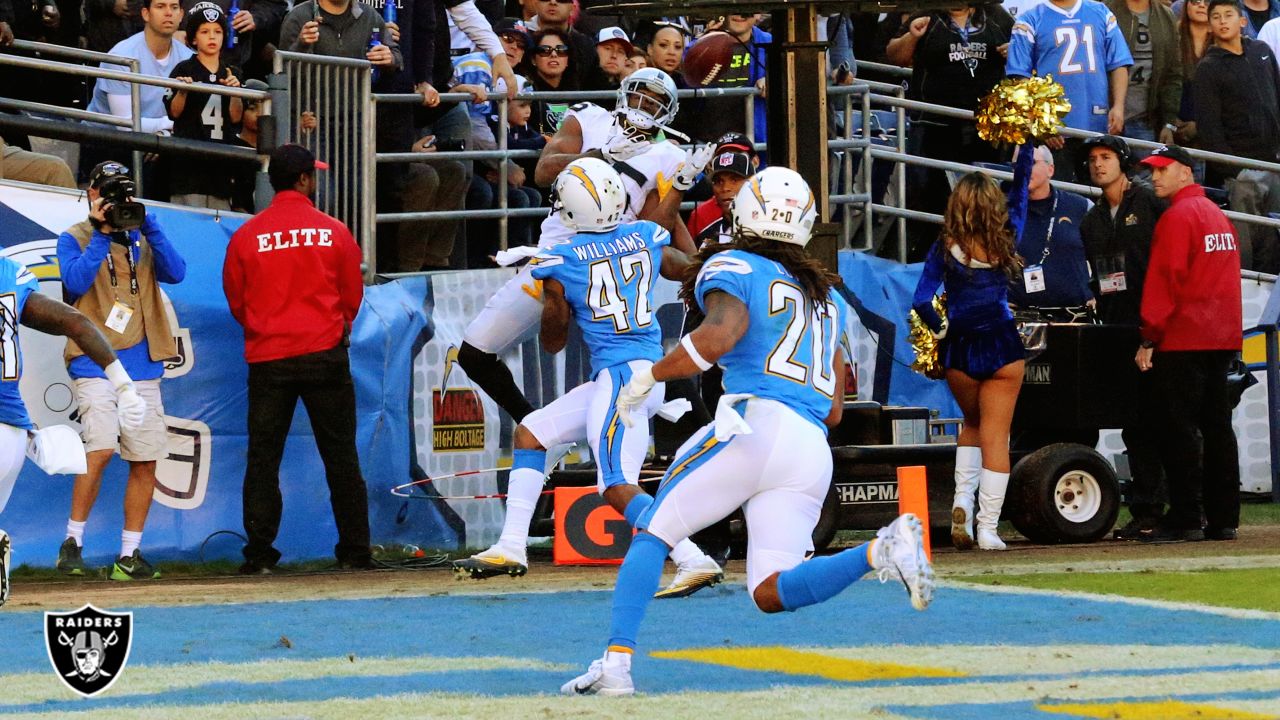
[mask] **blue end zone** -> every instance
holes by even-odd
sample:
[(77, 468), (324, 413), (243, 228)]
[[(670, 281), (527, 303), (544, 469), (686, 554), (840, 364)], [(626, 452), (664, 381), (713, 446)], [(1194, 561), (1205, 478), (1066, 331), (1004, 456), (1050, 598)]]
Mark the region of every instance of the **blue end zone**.
[[(433, 691), (502, 695), (549, 693), (599, 655), (607, 636), (610, 592), (454, 596), (134, 608), (134, 643), (125, 675), (105, 697), (90, 701), (94, 707), (113, 707), (253, 701), (316, 700)], [(870, 646), (1008, 645), (1037, 647), (1056, 644), (1110, 646), (1120, 655), (1134, 645), (1198, 646), (1223, 644), (1280, 650), (1280, 620), (1238, 619), (1202, 612), (1164, 609), (1107, 601), (942, 588), (927, 613), (913, 612), (900, 586), (863, 581), (829, 602), (794, 613), (765, 616), (754, 609), (742, 586), (723, 586), (685, 600), (653, 603), (641, 634), (634, 678), (646, 693), (761, 690), (780, 685), (825, 686), (848, 684), (815, 676), (742, 669), (704, 663), (643, 657), (649, 651), (777, 645), (813, 649)], [(521, 669), (417, 671), (407, 664), (404, 675), (311, 677), (281, 682), (252, 683), (230, 672), (224, 681), (156, 693), (130, 694), (130, 668), (215, 661), (235, 663), (344, 657), (350, 654), (359, 660), (376, 657), (502, 657), (564, 664), (568, 670)], [(6, 639), (0, 675), (51, 671), (44, 645), (41, 612), (7, 612), (0, 615), (0, 636)], [(1035, 711), (1031, 703), (972, 706), (973, 717), (1014, 719)], [(85, 700), (0, 706), (0, 713), (87, 709)], [(931, 686), (1018, 679), (988, 675), (980, 678), (911, 678), (911, 684)], [(927, 708), (893, 708), (895, 713), (916, 718), (944, 717)], [(1230, 658), (1206, 659), (1195, 670), (1228, 663)], [(1280, 671), (1280, 663), (1231, 668)], [(1081, 669), (1080, 674), (1113, 674), (1127, 671)], [(1142, 670), (1144, 676), (1188, 670)], [(956, 717), (957, 706), (948, 706), (946, 717)], [(281, 647), (280, 636), (288, 637), (292, 648)], [(895, 684), (891, 681), (869, 681), (858, 685)], [(333, 582), (358, 582), (354, 575)]]

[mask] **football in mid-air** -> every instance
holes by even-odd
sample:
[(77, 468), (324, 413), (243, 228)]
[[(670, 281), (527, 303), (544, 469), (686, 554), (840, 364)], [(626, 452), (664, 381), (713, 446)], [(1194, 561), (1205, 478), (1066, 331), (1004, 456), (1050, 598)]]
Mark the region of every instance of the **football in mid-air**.
[(734, 55), (743, 47), (738, 39), (726, 32), (720, 31), (713, 31), (699, 38), (686, 52), (683, 62), (683, 73), (686, 80), (691, 86), (697, 87), (710, 85), (723, 75), (730, 66)]

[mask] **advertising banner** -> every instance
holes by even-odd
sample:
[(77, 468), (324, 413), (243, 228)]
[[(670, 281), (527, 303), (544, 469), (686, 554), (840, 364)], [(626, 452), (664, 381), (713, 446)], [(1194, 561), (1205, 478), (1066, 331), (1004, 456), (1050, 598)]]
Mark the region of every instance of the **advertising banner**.
[[(514, 271), (495, 269), (437, 273), (371, 286), (352, 332), (351, 362), (357, 395), (357, 442), (368, 490), (373, 541), (445, 548), (483, 547), (497, 539), (504, 513), (502, 500), (468, 498), (505, 492), (513, 428), (510, 419), (474, 384), (457, 362), (465, 327)], [(245, 467), (247, 395), (242, 330), (229, 313), (222, 290), (221, 269), (227, 243), (245, 216), (209, 216), (158, 204), (151, 208), (189, 267), (183, 283), (164, 287), (180, 354), (167, 364), (162, 389), (169, 432), (168, 456), (158, 464), (158, 479), (143, 548), (154, 560), (238, 558), (242, 542), (241, 485)], [(945, 385), (912, 373), (906, 316), (921, 265), (906, 265), (846, 251), (840, 255), (841, 291), (854, 309), (846, 329), (859, 399), (930, 408), (945, 419), (960, 415)], [(284, 510), (277, 547), (288, 561), (331, 556), (336, 538), (323, 467), (301, 403), (294, 417), (280, 473)], [(0, 183), (0, 252), (23, 263), (38, 277), (43, 294), (62, 298), (56, 251), (58, 233), (87, 216), (83, 196)], [(29, 463), (23, 468), (0, 524), (14, 539), (14, 565), (52, 566), (70, 510), (72, 477), (47, 475)], [(62, 359), (64, 340), (23, 327), (19, 333), (23, 359), (22, 393), (35, 423), (68, 425), (78, 430), (77, 409)], [(533, 329), (502, 357), (536, 408), (589, 378), (589, 363), (575, 332), (563, 354), (543, 354)], [(1270, 489), (1265, 378), (1261, 336), (1247, 331), (1244, 356), (1260, 383), (1247, 391), (1235, 415), (1244, 491), (1266, 492)], [(109, 465), (85, 536), (85, 558), (98, 565), (118, 552), (127, 466), (117, 458)], [(656, 312), (668, 347), (680, 338), (684, 314), (673, 282), (657, 284)], [(1243, 280), (1245, 325), (1251, 329), (1272, 291), (1271, 281)], [(391, 487), (429, 478), (421, 487), (439, 500), (410, 500), (390, 494)], [(1104, 433), (1100, 446), (1109, 459), (1122, 450), (1118, 433)], [(449, 477), (467, 471), (496, 469), (492, 472)]]

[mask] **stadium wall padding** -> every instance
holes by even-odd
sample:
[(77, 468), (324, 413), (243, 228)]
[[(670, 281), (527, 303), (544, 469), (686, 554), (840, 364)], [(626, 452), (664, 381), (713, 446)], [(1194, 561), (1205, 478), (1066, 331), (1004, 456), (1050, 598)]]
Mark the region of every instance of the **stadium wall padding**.
[[(433, 274), (367, 287), (364, 306), (353, 328), (351, 358), (357, 396), (357, 441), (368, 491), (373, 542), (448, 548), (485, 546), (497, 538), (504, 514), (501, 500), (407, 500), (391, 495), (390, 488), (414, 480), (500, 466), (509, 453), (512, 424), (471, 382), (455, 361), (464, 328), (513, 271), (497, 269)], [(169, 457), (158, 464), (158, 486), (144, 537), (144, 550), (156, 560), (239, 559), (242, 531), (240, 490), (245, 464), (247, 395), (242, 332), (229, 313), (221, 287), (221, 267), (227, 243), (244, 216), (213, 217), (158, 204), (153, 209), (189, 265), (185, 282), (164, 288), (174, 310), (182, 357), (166, 365), (163, 393), (170, 432)], [(892, 404), (930, 406), (943, 418), (959, 415), (943, 383), (931, 382), (911, 372), (905, 315), (920, 269), (848, 251), (839, 257), (845, 295), (855, 310), (846, 326), (857, 371), (859, 397)], [(336, 538), (322, 466), (302, 404), (298, 405), (280, 472), (284, 511), (277, 546), (286, 561), (330, 557)], [(0, 182), (0, 252), (24, 263), (39, 277), (42, 293), (62, 297), (55, 250), (57, 233), (85, 217), (83, 197)], [(49, 477), (29, 462), (23, 469), (0, 524), (14, 539), (14, 565), (52, 566), (64, 534), (73, 480), (68, 476)], [(37, 424), (76, 424), (74, 404), (61, 355), (63, 340), (22, 328), (23, 395)], [(579, 347), (552, 357), (541, 352), (532, 333), (503, 356), (536, 405), (544, 404), (587, 377), (586, 357)], [(104, 565), (118, 551), (127, 465), (117, 459), (109, 466), (85, 536), (86, 559)], [(1265, 423), (1265, 386), (1250, 389), (1237, 416), (1245, 490), (1269, 490)], [(432, 482), (429, 492), (453, 497), (504, 492), (505, 473), (489, 473)], [(675, 283), (660, 282), (655, 304), (667, 344), (674, 344), (682, 330)], [(1246, 283), (1246, 324), (1257, 318), (1271, 284)], [(1246, 342), (1246, 359), (1257, 365)]]

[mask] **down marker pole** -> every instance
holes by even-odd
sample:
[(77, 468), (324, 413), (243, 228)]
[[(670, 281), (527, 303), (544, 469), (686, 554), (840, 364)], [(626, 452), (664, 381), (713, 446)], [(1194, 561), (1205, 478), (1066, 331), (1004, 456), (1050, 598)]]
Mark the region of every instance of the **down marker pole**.
[(897, 468), (899, 496), (899, 514), (913, 513), (919, 518), (923, 526), (924, 544), (926, 555), (932, 562), (929, 517), (929, 512), (926, 470), (925, 466), (906, 466)]

